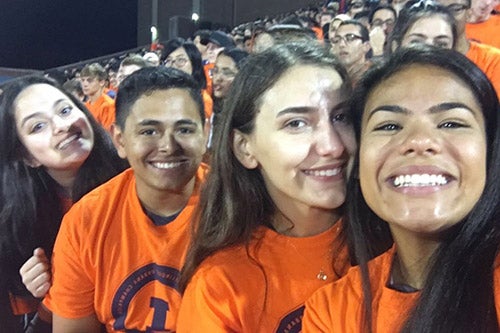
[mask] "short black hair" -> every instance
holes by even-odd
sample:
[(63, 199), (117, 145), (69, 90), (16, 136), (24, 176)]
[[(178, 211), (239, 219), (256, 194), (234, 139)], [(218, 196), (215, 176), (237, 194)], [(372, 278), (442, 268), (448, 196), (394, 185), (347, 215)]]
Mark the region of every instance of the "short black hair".
[(160, 67), (149, 67), (143, 68), (133, 73), (122, 81), (116, 99), (116, 125), (123, 129), (132, 107), (139, 98), (158, 90), (176, 89), (175, 88), (187, 90), (195, 102), (198, 107), (202, 125), (205, 123), (205, 116), (203, 102), (199, 85), (190, 75), (180, 70), (174, 68)]

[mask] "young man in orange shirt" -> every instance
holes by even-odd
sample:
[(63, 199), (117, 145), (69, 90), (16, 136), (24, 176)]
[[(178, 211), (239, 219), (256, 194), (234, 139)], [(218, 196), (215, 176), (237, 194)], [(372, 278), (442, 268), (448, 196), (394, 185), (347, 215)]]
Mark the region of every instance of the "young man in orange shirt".
[(85, 105), (93, 115), (96, 120), (106, 129), (109, 130), (111, 125), (114, 121), (115, 113), (115, 107), (114, 100), (105, 93), (107, 74), (106, 70), (98, 63), (94, 63), (85, 66), (80, 73), (80, 78), (83, 91), (87, 99)]
[(178, 309), (180, 305), (181, 296), (177, 288), (177, 282), (190, 236), (190, 219), (198, 198), (199, 188), (207, 168), (200, 163), (205, 152), (206, 140), (203, 106), (198, 84), (188, 75), (173, 68), (142, 68), (121, 83), (116, 102), (117, 109), (116, 120), (111, 132), (120, 156), (129, 160), (130, 168), (88, 194), (73, 206), (64, 218), (54, 248), (52, 286), (44, 301), (53, 314), (53, 332), (100, 332), (101, 324), (105, 324), (107, 331), (166, 331), (175, 330)]

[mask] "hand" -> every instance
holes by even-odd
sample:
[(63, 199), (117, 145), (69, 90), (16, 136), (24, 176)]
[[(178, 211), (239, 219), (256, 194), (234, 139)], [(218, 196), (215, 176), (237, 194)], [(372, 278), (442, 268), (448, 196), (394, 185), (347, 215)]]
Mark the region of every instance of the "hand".
[(49, 260), (47, 258), (43, 249), (42, 248), (38, 248), (33, 251), (33, 256), (24, 263), (19, 272), (22, 278), (22, 282), (33, 295), (38, 298), (43, 298), (47, 293), (51, 285), (51, 276)]
[(384, 46), (386, 38), (385, 32), (384, 31), (382, 27), (376, 27), (371, 30), (369, 35), (370, 39), (370, 44), (372, 48), (372, 52), (374, 56), (379, 56), (383, 55), (384, 51)]

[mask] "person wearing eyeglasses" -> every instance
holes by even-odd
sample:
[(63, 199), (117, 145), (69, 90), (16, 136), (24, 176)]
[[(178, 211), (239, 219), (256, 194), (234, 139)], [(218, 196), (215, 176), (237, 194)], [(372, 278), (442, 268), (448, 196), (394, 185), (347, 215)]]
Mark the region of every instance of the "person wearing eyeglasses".
[(338, 57), (340, 61), (347, 69), (353, 84), (355, 84), (361, 77), (366, 70), (371, 66), (371, 62), (367, 59), (367, 55), (371, 48), (369, 38), (369, 34), (367, 28), (359, 22), (355, 20), (348, 20), (341, 23), (333, 36), (330, 40), (332, 53)]
[(165, 44), (164, 53), (165, 61), (164, 63), (166, 67), (173, 67), (191, 75), (199, 85), (201, 90), (204, 104), (204, 108), (206, 116), (206, 120), (210, 119), (213, 111), (213, 101), (207, 89), (207, 80), (203, 66), (201, 53), (194, 43), (187, 41), (182, 38), (175, 38), (170, 40)]
[(490, 80), (495, 88), (498, 96), (500, 96), (500, 50), (489, 45), (477, 43), (477, 42), (469, 40), (466, 35), (466, 24), (470, 14), (471, 0), (438, 0), (436, 1), (448, 8), (454, 17), (456, 22), (457, 30), (457, 40), (454, 49), (463, 54), (477, 65), (486, 75)]
[(384, 49), (387, 37), (392, 31), (395, 22), (397, 17), (397, 13), (395, 9), (389, 5), (380, 5), (373, 10), (369, 15), (370, 33), (370, 42), (372, 49), (372, 57), (382, 57), (384, 53)]
[(211, 146), (213, 134), (217, 124), (219, 115), (221, 113), (224, 101), (228, 95), (230, 88), (237, 73), (238, 73), (249, 53), (243, 50), (236, 48), (225, 49), (220, 52), (216, 58), (214, 67), (212, 72), (213, 88), (212, 98), (214, 102), (213, 114), (210, 120), (211, 128), (208, 145)]

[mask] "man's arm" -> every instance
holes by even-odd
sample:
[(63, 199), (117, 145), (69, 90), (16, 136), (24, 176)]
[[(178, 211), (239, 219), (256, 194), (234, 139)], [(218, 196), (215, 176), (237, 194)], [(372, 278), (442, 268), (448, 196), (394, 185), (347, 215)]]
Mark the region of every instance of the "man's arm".
[(53, 313), (53, 333), (101, 333), (101, 323), (99, 322), (94, 314), (87, 317), (76, 319), (70, 319), (61, 317)]

